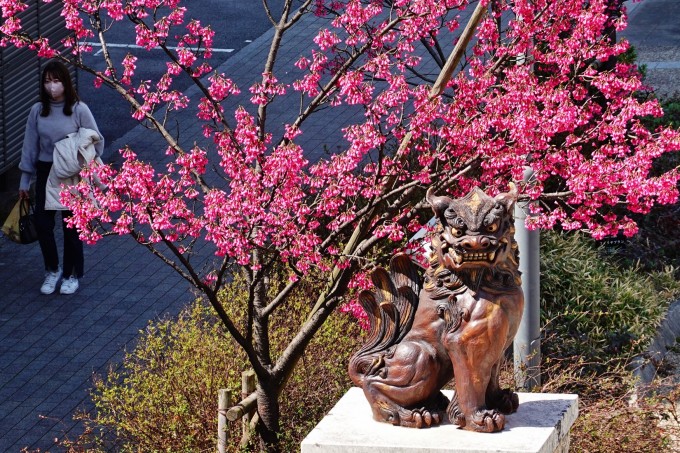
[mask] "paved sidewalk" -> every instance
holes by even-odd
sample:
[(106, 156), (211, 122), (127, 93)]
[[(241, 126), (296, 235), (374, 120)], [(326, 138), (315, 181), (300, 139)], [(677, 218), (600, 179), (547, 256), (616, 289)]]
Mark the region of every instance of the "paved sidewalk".
[(86, 276), (81, 281), (81, 289), (73, 296), (51, 295), (46, 297), (38, 292), (42, 279), (42, 260), (38, 245), (19, 246), (3, 240), (0, 244), (0, 369), (0, 452), (18, 452), (24, 446), (45, 450), (51, 447), (55, 438), (71, 432), (74, 424), (70, 417), (78, 407), (87, 407), (88, 395), (92, 373), (104, 373), (108, 364), (121, 360), (123, 350), (151, 320), (164, 314), (174, 314), (191, 298), (188, 287), (156, 259), (128, 238), (110, 238), (98, 245), (86, 249)]
[(662, 98), (667, 98), (674, 95), (680, 96), (680, 0), (644, 0), (640, 3), (629, 0), (625, 2), (629, 12), (629, 27), (620, 34), (626, 37), (636, 49), (639, 63), (647, 66), (647, 72), (646, 83), (655, 89), (656, 93)]
[[(40, 252), (37, 244), (21, 246), (0, 238), (0, 452), (18, 452), (24, 447), (55, 452), (54, 438), (77, 435), (78, 428), (72, 420), (72, 413), (79, 408), (89, 408), (88, 391), (93, 373), (105, 373), (107, 366), (120, 360), (126, 347), (131, 348), (138, 333), (151, 319), (174, 315), (193, 298), (189, 285), (145, 249), (127, 237), (108, 237), (95, 246), (86, 247), (86, 275), (78, 292), (71, 296), (41, 296), (38, 291), (43, 278)], [(649, 66), (649, 81), (665, 92), (673, 92), (680, 70), (680, 30), (680, 3), (676, 0), (646, 0), (639, 4), (632, 4), (630, 29), (624, 34), (636, 44), (641, 61), (662, 63)], [(244, 93), (260, 73), (273, 31), (269, 31), (228, 60), (219, 70), (233, 77)], [(305, 127), (305, 149), (313, 151), (312, 159), (333, 151), (341, 139), (338, 130), (361, 112), (357, 109), (337, 109), (333, 119), (324, 114), (324, 120)], [(114, 151), (127, 143), (142, 156), (155, 163), (162, 162), (164, 146), (154, 134), (138, 126), (107, 148), (108, 159), (117, 161)], [(311, 16), (288, 40), (280, 55), (279, 68), (289, 67), (308, 46), (313, 32), (319, 28), (320, 22)], [(177, 117), (181, 142), (185, 145), (205, 141), (196, 127), (195, 112), (190, 110)], [(280, 128), (284, 124), (286, 112), (282, 110), (270, 113), (270, 121)], [(295, 73), (280, 75), (292, 81)], [(226, 104), (226, 112), (233, 111), (234, 104)], [(189, 95), (199, 95), (195, 89)]]

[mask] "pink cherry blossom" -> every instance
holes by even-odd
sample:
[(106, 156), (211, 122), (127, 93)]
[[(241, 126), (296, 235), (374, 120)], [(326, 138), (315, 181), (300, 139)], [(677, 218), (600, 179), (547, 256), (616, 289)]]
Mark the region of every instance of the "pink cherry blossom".
[[(625, 40), (610, 42), (608, 31), (625, 29), (626, 15), (612, 14), (609, 0), (523, 0), (482, 2), (489, 8), (458, 68), (436, 93), (431, 88), (478, 0), (397, 0), (390, 2), (351, 0), (315, 0), (307, 11), (318, 15), (318, 32), (287, 62), (274, 58), (241, 93), (234, 74), (215, 73), (210, 61), (216, 31), (208, 24), (192, 19), (188, 2), (152, 0), (113, 1), (65, 0), (60, 14), (71, 35), (61, 43), (67, 51), (24, 28), (25, 2), (1, 0), (0, 46), (28, 47), (41, 57), (57, 57), (81, 66), (99, 32), (87, 16), (104, 13), (113, 28), (131, 20), (135, 43), (147, 51), (167, 50), (166, 70), (152, 79), (140, 77), (144, 57), (127, 55), (95, 71), (95, 85), (116, 85), (132, 105), (133, 118), (152, 123), (167, 141), (167, 161), (157, 169), (129, 148), (121, 149), (122, 165), (88, 169), (106, 184), (107, 190), (94, 191), (84, 185), (64, 195), (84, 239), (93, 243), (106, 233), (135, 234), (140, 242), (175, 244), (180, 257), (190, 254), (193, 244), (205, 243), (228, 265), (244, 266), (251, 274), (268, 270), (264, 257), (284, 267), (291, 282), (301, 282), (321, 271), (350, 272), (370, 261), (370, 247), (382, 241), (402, 245), (427, 219), (423, 195), (427, 186), (456, 197), (479, 185), (492, 194), (505, 190), (509, 181), (521, 181), (526, 168), (533, 170), (533, 182), (519, 185), (523, 196), (536, 202), (526, 223), (532, 228), (585, 229), (597, 238), (618, 234), (635, 235), (637, 228), (631, 213), (647, 214), (655, 205), (678, 202), (678, 170), (656, 173), (655, 162), (680, 148), (680, 132), (666, 128), (649, 131), (641, 118), (663, 115), (658, 100), (635, 95), (645, 88), (636, 65), (615, 61), (629, 46)], [(322, 157), (306, 143), (319, 131), (308, 123), (315, 116), (332, 128), (339, 110), (348, 108), (358, 112), (351, 122), (340, 127), (343, 140)], [(194, 127), (206, 139), (199, 145), (181, 143), (163, 120), (167, 111), (189, 109), (196, 115)], [(218, 269), (211, 269), (193, 282), (199, 286), (225, 282)], [(188, 77), (200, 94), (191, 98), (177, 89), (179, 77)], [(268, 113), (274, 104), (290, 111), (291, 117), (277, 123)], [(368, 246), (345, 249), (354, 231)], [(278, 28), (286, 43), (288, 28)]]

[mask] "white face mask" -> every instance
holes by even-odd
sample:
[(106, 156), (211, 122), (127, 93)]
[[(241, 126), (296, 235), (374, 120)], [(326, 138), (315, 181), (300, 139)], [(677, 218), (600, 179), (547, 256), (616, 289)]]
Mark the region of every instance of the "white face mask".
[(59, 100), (63, 97), (64, 91), (64, 87), (61, 81), (54, 79), (47, 79), (44, 85), (46, 91), (49, 93), (53, 100)]

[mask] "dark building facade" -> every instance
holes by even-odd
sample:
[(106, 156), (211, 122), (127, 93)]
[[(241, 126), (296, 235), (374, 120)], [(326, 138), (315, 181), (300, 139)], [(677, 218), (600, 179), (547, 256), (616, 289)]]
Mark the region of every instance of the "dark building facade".
[[(3, 176), (19, 164), (25, 124), (30, 108), (38, 99), (41, 66), (48, 60), (38, 58), (34, 51), (24, 48), (7, 47), (0, 49), (0, 179), (4, 180)], [(52, 47), (59, 48), (59, 42), (69, 34), (65, 26), (64, 18), (60, 16), (63, 2), (46, 3), (33, 1), (30, 7), (22, 15), (22, 23), (28, 33), (33, 37), (42, 36), (48, 38)]]

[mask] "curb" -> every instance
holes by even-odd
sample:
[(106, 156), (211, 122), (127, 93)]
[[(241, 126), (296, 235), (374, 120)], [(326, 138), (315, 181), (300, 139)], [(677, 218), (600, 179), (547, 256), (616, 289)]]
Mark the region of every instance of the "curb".
[(676, 345), (680, 336), (680, 299), (671, 303), (665, 317), (658, 328), (657, 333), (646, 351), (633, 359), (630, 364), (633, 374), (638, 380), (636, 384), (638, 388), (651, 384), (653, 380), (657, 377), (657, 370), (671, 348)]

